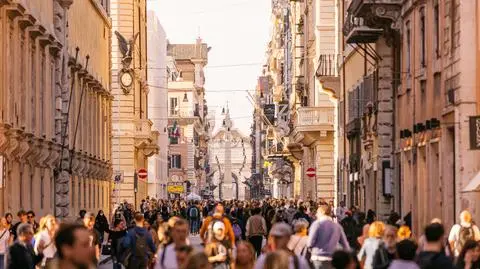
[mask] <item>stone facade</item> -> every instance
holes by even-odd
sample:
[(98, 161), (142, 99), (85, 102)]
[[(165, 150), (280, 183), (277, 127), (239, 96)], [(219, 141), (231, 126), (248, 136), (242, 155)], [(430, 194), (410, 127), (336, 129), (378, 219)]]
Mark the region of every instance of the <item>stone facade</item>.
[[(111, 175), (110, 119), (111, 115), (110, 72), (110, 31), (111, 23), (108, 17), (108, 10), (97, 1), (90, 1), (86, 4), (71, 0), (28, 0), (0, 1), (0, 83), (0, 104), (2, 115), (0, 138), (0, 150), (2, 162), (0, 200), (0, 213), (15, 212), (20, 209), (32, 209), (39, 215), (50, 213), (62, 218), (74, 216), (79, 209), (102, 209), (108, 212), (110, 188), (108, 181)], [(91, 18), (88, 22), (83, 21), (85, 17)], [(85, 23), (90, 23), (91, 27), (85, 27)]]
[[(147, 36), (146, 27), (147, 23), (146, 0), (112, 0), (110, 5), (112, 22), (112, 67), (112, 75), (111, 88), (115, 99), (112, 104), (112, 129), (113, 133), (112, 142), (112, 160), (114, 170), (123, 174), (123, 182), (116, 185), (111, 202), (116, 203), (126, 201), (133, 203), (137, 210), (141, 200), (148, 196), (148, 179), (138, 178), (137, 171), (142, 168), (149, 170), (148, 163), (148, 157), (158, 153), (158, 131), (151, 130), (153, 123), (148, 116), (148, 97), (149, 89), (147, 79)], [(121, 85), (119, 76), (123, 72), (129, 72), (133, 77), (131, 87), (126, 88)], [(124, 41), (119, 36), (123, 36)]]

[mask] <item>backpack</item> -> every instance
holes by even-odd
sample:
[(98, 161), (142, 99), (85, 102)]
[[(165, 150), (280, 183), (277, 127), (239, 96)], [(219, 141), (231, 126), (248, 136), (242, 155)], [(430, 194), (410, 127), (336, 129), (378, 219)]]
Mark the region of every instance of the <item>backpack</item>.
[(239, 224), (238, 223), (234, 223), (232, 226), (232, 227), (234, 234), (235, 238), (241, 238), (242, 234), (242, 230)]
[(189, 217), (192, 218), (198, 218), (199, 214), (199, 212), (198, 208), (193, 206), (193, 208), (192, 206), (189, 210)]
[(136, 240), (134, 249), (133, 254), (136, 257), (144, 257), (147, 252), (148, 248), (147, 247), (147, 238), (146, 234), (141, 235), (137, 233), (135, 233)]
[(473, 226), (467, 227), (461, 226), (459, 233), (458, 241), (457, 242), (456, 247), (459, 252), (463, 249), (463, 247), (468, 240), (474, 240), (474, 233)]

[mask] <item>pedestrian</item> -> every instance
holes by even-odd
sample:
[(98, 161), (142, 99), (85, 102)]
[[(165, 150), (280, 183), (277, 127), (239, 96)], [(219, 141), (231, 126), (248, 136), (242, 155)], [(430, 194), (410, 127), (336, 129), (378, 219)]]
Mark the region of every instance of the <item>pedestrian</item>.
[(83, 225), (77, 222), (72, 224), (61, 224), (55, 237), (55, 247), (57, 250), (57, 257), (48, 264), (47, 269), (81, 269), (96, 268), (96, 264), (91, 263), (95, 258), (95, 251), (89, 241), (91, 232)]
[(286, 262), (283, 263), (283, 268), (287, 268), (286, 265), (287, 263), (289, 269), (309, 269), (310, 267), (307, 261), (304, 257), (297, 255), (288, 249), (288, 243), (290, 240), (292, 234), (292, 230), (290, 226), (285, 223), (281, 222), (273, 225), (270, 231), (268, 240), (268, 244), (266, 247), (266, 253), (261, 254), (258, 258), (254, 268), (256, 269), (273, 268), (268, 266), (270, 263), (271, 258), (266, 259), (268, 255), (272, 252), (280, 251), (284, 251), (287, 256)]
[(438, 223), (433, 223), (426, 226), (424, 233), (426, 239), (422, 251), (418, 254), (417, 259), (417, 263), (421, 269), (432, 269), (436, 268), (447, 269), (451, 269), (455, 268), (451, 259), (446, 256), (444, 250), (444, 241), (445, 231), (443, 225)]
[(388, 269), (420, 269), (413, 259), (415, 259), (417, 246), (414, 241), (408, 239), (404, 239), (397, 243), (395, 249), (396, 247), (397, 258), (393, 260)]
[(360, 269), (361, 267), (356, 257), (352, 252), (343, 250), (336, 250), (332, 255), (332, 267), (335, 269)]
[(252, 211), (252, 216), (248, 218), (246, 225), (246, 236), (248, 240), (253, 246), (256, 252), (257, 258), (261, 253), (262, 244), (264, 237), (267, 233), (267, 226), (265, 218), (260, 214), (262, 209), (255, 207)]
[(35, 219), (36, 216), (35, 213), (31, 210), (27, 212), (27, 221), (30, 225), (31, 224), (35, 234), (38, 232), (39, 228), (39, 224)]
[(231, 245), (234, 246), (235, 244), (235, 237), (232, 226), (230, 221), (226, 216), (225, 218), (224, 213), (225, 213), (224, 206), (220, 203), (215, 206), (214, 212), (212, 216), (208, 216), (204, 221), (202, 226), (200, 230), (200, 238), (206, 243), (208, 243), (208, 238), (211, 237), (208, 233), (212, 230), (211, 224), (214, 222), (218, 221), (222, 221), (224, 223), (225, 227), (226, 239), (231, 241)]
[(99, 232), (94, 228), (95, 221), (95, 217), (93, 213), (89, 212), (88, 212), (84, 214), (83, 223), (84, 225), (90, 233), (90, 243), (91, 247), (95, 250), (95, 254), (93, 264), (96, 264), (97, 262), (100, 258), (100, 251), (101, 247), (100, 236)]
[(173, 226), (168, 229), (170, 229), (169, 236), (171, 237), (171, 241), (165, 246), (157, 252), (157, 260), (155, 264), (155, 269), (178, 269), (179, 265), (176, 258), (177, 254), (176, 253), (179, 248), (185, 245), (189, 245), (187, 240), (189, 231), (189, 227), (188, 222), (184, 219), (176, 217)]
[(106, 217), (104, 214), (103, 210), (99, 210), (97, 215), (95, 219), (95, 226), (94, 224), (95, 229), (99, 232), (100, 238), (99, 237), (100, 243), (102, 243), (104, 242), (104, 234), (109, 231), (108, 230), (109, 225)]
[(339, 245), (345, 250), (349, 251), (350, 249), (346, 236), (342, 228), (339, 224), (334, 222), (330, 215), (331, 208), (327, 205), (323, 204), (317, 208), (317, 219), (312, 224), (310, 228), (309, 239), (308, 237), (307, 245), (311, 250), (311, 260), (315, 268), (318, 269), (331, 268), (331, 259), (332, 255), (337, 249)]
[(384, 234), (385, 228), (383, 222), (377, 221), (371, 223), (369, 230), (369, 237), (365, 241), (357, 256), (358, 260), (364, 264), (365, 269), (373, 269), (373, 259), (376, 252), (382, 242), (382, 238)]
[[(338, 222), (342, 227), (347, 237), (350, 246), (353, 248), (360, 249), (355, 247), (357, 247), (357, 242), (356, 242), (358, 234), (357, 233), (357, 224), (353, 218), (352, 215), (351, 211), (347, 211), (343, 213), (345, 214), (344, 215), (342, 220)], [(338, 214), (337, 216), (337, 221), (338, 219)]]
[[(6, 213), (5, 216), (6, 222), (7, 220), (7, 225), (5, 226), (9, 231), (11, 236), (12, 234), (13, 236), (12, 228), (13, 228), (13, 217), (11, 213)], [(12, 235), (12, 240), (13, 242), (13, 237)]]
[(307, 235), (309, 224), (307, 220), (303, 219), (298, 219), (293, 222), (294, 230), (294, 235), (292, 235), (290, 240), (288, 244), (288, 248), (296, 254), (300, 256), (305, 256), (307, 253), (307, 247), (308, 235)]
[(391, 263), (394, 259), (396, 254), (397, 230), (396, 226), (386, 225), (384, 233), (383, 238), (374, 254), (373, 259), (373, 264), (372, 269), (387, 269)]
[(151, 235), (155, 246), (157, 249), (160, 243), (159, 237), (157, 233), (157, 229), (154, 229), (150, 223), (146, 219), (144, 222), (144, 227)]
[(312, 218), (306, 213), (306, 210), (304, 206), (300, 206), (298, 212), (294, 215), (293, 220), (301, 219), (301, 218), (305, 219), (310, 223), (312, 222)]
[[(444, 247), (444, 254), (448, 257), (453, 257), (453, 255), (452, 251), (448, 242), (448, 239), (444, 239), (445, 242)], [(417, 255), (420, 251), (424, 250), (424, 245), (426, 241), (425, 235), (424, 234), (419, 238), (418, 242)], [(440, 219), (436, 218), (435, 218), (429, 223), (436, 223), (440, 224), (442, 223)]]
[(367, 212), (367, 218), (366, 220), (368, 224), (372, 224), (376, 219), (376, 214), (373, 210), (369, 209)]
[(340, 201), (339, 204), (339, 206), (335, 209), (335, 213), (336, 217), (338, 223), (342, 222), (342, 221), (346, 216), (347, 208), (344, 201)]
[(187, 261), (186, 264), (183, 269), (197, 269), (201, 268), (202, 269), (213, 269), (213, 268), (212, 264), (208, 261), (208, 258), (205, 253), (201, 252), (199, 252), (190, 256)]
[(87, 211), (83, 209), (79, 211), (79, 217), (77, 218), (77, 222), (81, 224), (83, 224), (84, 219), (85, 215), (87, 212)]
[(0, 269), (4, 269), (5, 267), (5, 259), (7, 252), (8, 247), (11, 241), (11, 237), (6, 218), (2, 217), (0, 220)]
[(480, 251), (480, 247), (478, 242), (471, 240), (469, 240), (465, 242), (464, 246), (459, 255), (456, 262), (456, 268), (459, 269), (476, 269), (480, 268), (480, 263), (479, 259)]
[[(288, 269), (289, 259), (290, 259), (290, 255), (287, 251), (283, 250), (278, 250), (276, 251), (270, 252), (266, 255), (264, 263), (264, 269)], [(294, 266), (294, 268), (298, 268), (295, 265)], [(257, 268), (259, 267), (254, 267)]]
[(17, 214), (17, 216), (19, 219), (19, 221), (15, 224), (12, 227), (11, 232), (13, 236), (13, 240), (16, 241), (17, 239), (17, 231), (20, 224), (24, 224), (28, 223), (28, 220), (26, 211), (22, 210), (19, 210)]
[(43, 258), (43, 245), (38, 246), (38, 253), (40, 254), (35, 254), (33, 247), (31, 244), (34, 234), (33, 229), (31, 225), (27, 223), (19, 223), (17, 230), (17, 239), (15, 243), (9, 247), (7, 257), (7, 269), (34, 269), (37, 264), (40, 264)]
[(36, 235), (34, 249), (37, 254), (39, 253), (39, 247), (43, 245), (43, 251), (44, 257), (41, 264), (43, 267), (54, 258), (57, 250), (56, 249), (54, 239), (56, 232), (57, 225), (55, 217), (52, 215), (47, 215), (42, 218), (40, 222), (39, 233)]
[(114, 269), (120, 269), (121, 267), (120, 263), (122, 258), (121, 255), (121, 245), (120, 247), (121, 242), (125, 236), (127, 231), (126, 230), (126, 226), (125, 221), (119, 218), (114, 220), (114, 226), (113, 228), (109, 230), (108, 236), (108, 240), (110, 241), (112, 252), (111, 254), (114, 265)]
[(455, 257), (458, 257), (466, 241), (470, 240), (479, 241), (480, 239), (480, 233), (479, 229), (472, 221), (472, 217), (469, 211), (461, 211), (460, 218), (460, 223), (453, 226), (448, 237), (448, 241), (452, 250), (453, 250)]
[(198, 233), (200, 217), (200, 211), (198, 207), (197, 203), (195, 200), (188, 209), (188, 219), (190, 222), (190, 227), (191, 231), (189, 232), (194, 235)]
[(208, 242), (205, 246), (205, 253), (212, 264), (214, 269), (225, 269), (230, 268), (233, 264), (233, 254), (232, 250), (234, 246), (232, 245), (231, 241), (226, 238), (226, 228), (224, 222), (220, 221), (213, 221), (211, 230), (210, 237), (207, 241)]
[(253, 246), (249, 242), (245, 241), (241, 241), (237, 244), (237, 248), (236, 252), (237, 252), (235, 260), (235, 269), (253, 269), (255, 262), (255, 250)]
[(131, 255), (128, 259), (124, 264), (126, 268), (146, 269), (149, 263), (150, 258), (152, 258), (156, 252), (156, 249), (151, 235), (144, 226), (144, 215), (141, 213), (136, 213), (134, 218), (135, 222), (135, 227), (131, 228), (127, 233), (122, 243), (122, 247), (125, 249), (130, 250)]

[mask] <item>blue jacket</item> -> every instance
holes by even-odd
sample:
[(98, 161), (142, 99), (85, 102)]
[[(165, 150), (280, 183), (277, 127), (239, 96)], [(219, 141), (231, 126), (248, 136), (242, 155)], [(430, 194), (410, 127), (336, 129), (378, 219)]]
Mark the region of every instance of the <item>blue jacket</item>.
[[(131, 249), (133, 253), (134, 252), (136, 243), (136, 233), (140, 236), (146, 236), (146, 240), (148, 248), (150, 248), (150, 249), (152, 255), (156, 253), (156, 248), (155, 246), (150, 232), (148, 232), (145, 228), (136, 226), (128, 231), (123, 241), (122, 242), (122, 247)], [(147, 260), (149, 257), (148, 253), (145, 253), (145, 259)], [(132, 258), (135, 259), (135, 258), (132, 254)]]
[(350, 248), (345, 234), (342, 227), (337, 223), (333, 222), (330, 217), (323, 217), (313, 222), (309, 230), (309, 234), (307, 244), (308, 247), (311, 248), (311, 252), (312, 256), (331, 257), (334, 252), (340, 244), (344, 250), (350, 250)]

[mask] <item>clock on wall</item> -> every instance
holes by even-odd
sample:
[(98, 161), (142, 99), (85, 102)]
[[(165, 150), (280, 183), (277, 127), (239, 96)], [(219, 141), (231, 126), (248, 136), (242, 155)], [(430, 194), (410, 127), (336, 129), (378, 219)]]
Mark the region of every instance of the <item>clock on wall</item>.
[(129, 70), (121, 70), (119, 74), (119, 78), (120, 84), (124, 92), (124, 94), (129, 94), (133, 84), (133, 75), (131, 71)]

